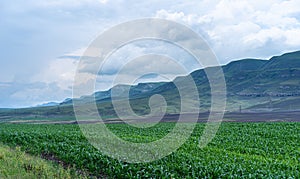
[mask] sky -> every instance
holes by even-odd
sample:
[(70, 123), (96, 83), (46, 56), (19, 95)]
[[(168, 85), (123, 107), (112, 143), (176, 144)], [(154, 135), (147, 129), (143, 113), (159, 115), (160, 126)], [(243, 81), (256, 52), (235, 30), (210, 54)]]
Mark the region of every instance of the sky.
[[(279, 55), (286, 52), (300, 50), (300, 11), (299, 0), (284, 1), (270, 0), (261, 1), (257, 0), (248, 1), (238, 0), (202, 0), (189, 1), (169, 0), (160, 1), (156, 0), (147, 1), (119, 0), (49, 0), (45, 1), (27, 0), (17, 0), (13, 1), (0, 1), (0, 8), (0, 98), (0, 108), (26, 107), (53, 101), (62, 101), (66, 98), (72, 97), (72, 91), (74, 76), (80, 57), (92, 41), (100, 34), (106, 30), (118, 24), (132, 20), (152, 17), (172, 20), (185, 25), (201, 35), (208, 44), (219, 60), (220, 64), (225, 64), (233, 60), (245, 58), (258, 58), (267, 59), (274, 55)], [(104, 78), (99, 78), (96, 89), (101, 90), (107, 89), (113, 76), (117, 73), (116, 68), (122, 66), (123, 60), (142, 55), (149, 51), (154, 52), (168, 53), (172, 58), (191, 59), (188, 55), (173, 46), (169, 46), (165, 43), (144, 41), (130, 44), (116, 53), (115, 57), (112, 56), (112, 62), (108, 62)], [(143, 79), (149, 81), (172, 80), (178, 74), (170, 68), (162, 75), (149, 75)], [(149, 65), (157, 68), (164, 65), (154, 63), (135, 63), (129, 71)], [(190, 60), (180, 62), (188, 65), (190, 71), (200, 68)]]

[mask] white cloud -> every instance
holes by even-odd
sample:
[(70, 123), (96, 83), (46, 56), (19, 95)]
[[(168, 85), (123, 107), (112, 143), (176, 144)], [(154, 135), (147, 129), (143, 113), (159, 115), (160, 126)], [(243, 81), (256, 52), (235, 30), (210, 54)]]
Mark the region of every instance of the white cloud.
[(70, 59), (67, 58), (63, 59), (56, 59), (52, 61), (48, 65), (43, 68), (42, 69), (40, 73), (39, 73), (30, 80), (33, 82), (43, 82), (48, 84), (51, 83), (56, 83), (57, 86), (62, 90), (70, 90), (73, 84), (74, 76), (76, 68), (77, 68), (78, 60), (69, 58)]
[(85, 5), (98, 5), (105, 4), (109, 1), (107, 0), (49, 0), (47, 1), (30, 1), (31, 6), (35, 6), (41, 8), (47, 8), (52, 7), (50, 8), (65, 7), (63, 8), (70, 7), (79, 7)]
[(208, 41), (211, 47), (219, 58), (222, 63), (226, 63), (232, 59), (250, 57), (263, 57), (267, 58), (272, 55), (288, 51), (296, 50), (300, 48), (300, 43), (297, 37), (299, 35), (300, 25), (300, 12), (299, 1), (284, 1), (270, 0), (262, 2), (260, 1), (233, 1), (223, 0), (218, 2), (214, 5), (209, 7), (210, 11), (204, 14), (192, 12), (193, 13), (163, 9), (156, 12), (156, 17), (160, 17), (185, 23), (200, 33), (205, 37), (208, 37)]
[(271, 6), (270, 11), (271, 12), (275, 13), (273, 14), (278, 14), (282, 16), (294, 15), (295, 14), (300, 13), (299, 2), (299, 0), (291, 0), (287, 1), (280, 1), (277, 3), (275, 3)]
[(198, 22), (198, 16), (195, 14), (187, 14), (187, 15), (182, 12), (177, 12), (171, 13), (166, 10), (163, 9), (156, 12), (156, 16), (157, 18), (161, 18), (170, 20), (177, 21), (185, 23), (189, 25), (192, 25)]
[(300, 37), (300, 29), (289, 29), (291, 30), (287, 30), (285, 33), (286, 41), (285, 40), (286, 44), (288, 44), (290, 46), (295, 46), (293, 47), (299, 48), (300, 44), (300, 38), (297, 37)]
[[(267, 29), (263, 29), (257, 32), (258, 33), (253, 33), (245, 36), (244, 41), (243, 41), (246, 45), (250, 45), (250, 47), (259, 48), (257, 47), (262, 47), (268, 43), (266, 42), (272, 41), (276, 41), (285, 42), (285, 36), (284, 31), (276, 27), (272, 27), (274, 28)], [(254, 45), (256, 46), (253, 46)]]

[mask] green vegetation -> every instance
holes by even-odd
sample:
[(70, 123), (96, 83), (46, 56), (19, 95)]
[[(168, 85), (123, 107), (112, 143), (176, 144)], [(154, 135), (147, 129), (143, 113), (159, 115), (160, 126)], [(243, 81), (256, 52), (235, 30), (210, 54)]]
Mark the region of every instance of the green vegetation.
[(76, 177), (75, 173), (72, 174), (71, 169), (65, 170), (63, 167), (48, 161), (44, 160), (40, 158), (31, 156), (27, 154), (20, 150), (20, 147), (16, 147), (14, 150), (0, 143), (0, 178), (57, 178), (68, 178), (70, 179)]
[[(300, 174), (300, 123), (223, 123), (220, 128), (216, 136), (208, 146), (202, 149), (198, 148), (199, 139), (204, 128), (205, 124), (198, 124), (191, 137), (185, 144), (172, 154), (162, 159), (150, 163), (138, 164), (131, 164), (118, 161), (104, 155), (88, 143), (77, 125), (54, 125), (4, 124), (0, 125), (0, 141), (11, 146), (21, 146), (20, 150), (39, 156), (52, 156), (82, 171), (86, 171), (97, 176), (107, 176), (115, 178), (139, 178), (143, 177), (166, 178), (255, 178), (298, 178)], [(125, 140), (136, 142), (149, 142), (160, 138), (167, 134), (173, 127), (175, 123), (161, 123), (151, 128), (145, 129), (137, 129), (124, 124), (106, 124), (117, 135)], [(88, 127), (94, 127), (97, 125), (93, 124)]]

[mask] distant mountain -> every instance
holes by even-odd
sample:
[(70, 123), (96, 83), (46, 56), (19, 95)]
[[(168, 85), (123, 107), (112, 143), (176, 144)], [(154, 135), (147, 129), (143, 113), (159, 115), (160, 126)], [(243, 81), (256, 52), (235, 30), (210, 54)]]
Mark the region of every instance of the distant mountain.
[(91, 95), (83, 96), (78, 99), (71, 99), (69, 98), (63, 101), (60, 105), (72, 104), (73, 100), (77, 100), (83, 102), (87, 103), (96, 100), (97, 102), (110, 101), (112, 96), (112, 90), (114, 90), (114, 97), (117, 98), (123, 98), (127, 97), (126, 91), (129, 90), (130, 99), (131, 98), (140, 97), (150, 92), (156, 88), (166, 83), (162, 82), (158, 82), (156, 83), (138, 83), (140, 84), (129, 86), (131, 85), (117, 85), (113, 87), (113, 88), (106, 91), (98, 91)]
[[(244, 111), (263, 111), (261, 110), (275, 111), (300, 110), (300, 51), (296, 51), (273, 57), (268, 60), (258, 59), (244, 59), (230, 62), (226, 65), (222, 66), (227, 88), (227, 111), (239, 111), (240, 107)], [(112, 98), (122, 100), (127, 96), (128, 89), (131, 106), (136, 113), (146, 114), (150, 112), (149, 103), (149, 98), (155, 94), (160, 94), (164, 96), (168, 105), (167, 113), (178, 113), (180, 110), (180, 98), (179, 93), (174, 83), (187, 80), (188, 76), (193, 78), (199, 92), (200, 102), (199, 110), (204, 111), (210, 110), (210, 86), (204, 69), (199, 69), (186, 76), (177, 77), (174, 81), (170, 82), (148, 83), (142, 83), (135, 85), (118, 85), (107, 91), (98, 91), (93, 94), (74, 99), (67, 99), (60, 103), (59, 107), (45, 107), (40, 109), (48, 114), (51, 113), (63, 115), (64, 113), (69, 114), (73, 114), (73, 107), (72, 105), (75, 100), (82, 104), (88, 104), (96, 100), (99, 112), (105, 116), (112, 117), (116, 116), (111, 102)], [(42, 105), (47, 106), (59, 105), (54, 103)], [(30, 114), (30, 108), (25, 112)], [(112, 89), (115, 93), (112, 97)], [(39, 110), (35, 108), (33, 111)]]
[(49, 103), (45, 103), (38, 105), (36, 106), (38, 107), (43, 107), (56, 106), (60, 104), (61, 103), (53, 102), (47, 102)]

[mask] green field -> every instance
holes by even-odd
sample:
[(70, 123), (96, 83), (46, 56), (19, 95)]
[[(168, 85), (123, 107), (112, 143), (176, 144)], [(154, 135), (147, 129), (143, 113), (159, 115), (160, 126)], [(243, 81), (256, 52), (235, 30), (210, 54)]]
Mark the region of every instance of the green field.
[[(149, 163), (131, 164), (119, 161), (106, 156), (89, 144), (79, 129), (78, 125), (54, 125), (46, 124), (42, 125), (32, 124), (0, 124), (0, 138), (1, 142), (12, 147), (19, 146), (21, 150), (34, 155), (61, 161), (67, 166), (74, 167), (79, 171), (86, 171), (91, 176), (119, 178), (138, 178), (143, 177), (166, 178), (242, 178), (278, 178), (287, 177), (298, 178), (300, 174), (300, 123), (223, 123), (220, 128), (216, 136), (208, 146), (202, 149), (198, 148), (198, 143), (205, 124), (198, 124), (189, 140), (175, 152), (168, 156), (159, 160)], [(107, 124), (110, 129), (120, 137), (126, 140), (136, 142), (149, 142), (160, 138), (167, 134), (173, 127), (175, 123), (161, 123), (151, 128), (145, 129), (139, 129), (128, 126), (124, 124)], [(92, 128), (95, 124), (89, 126)]]

